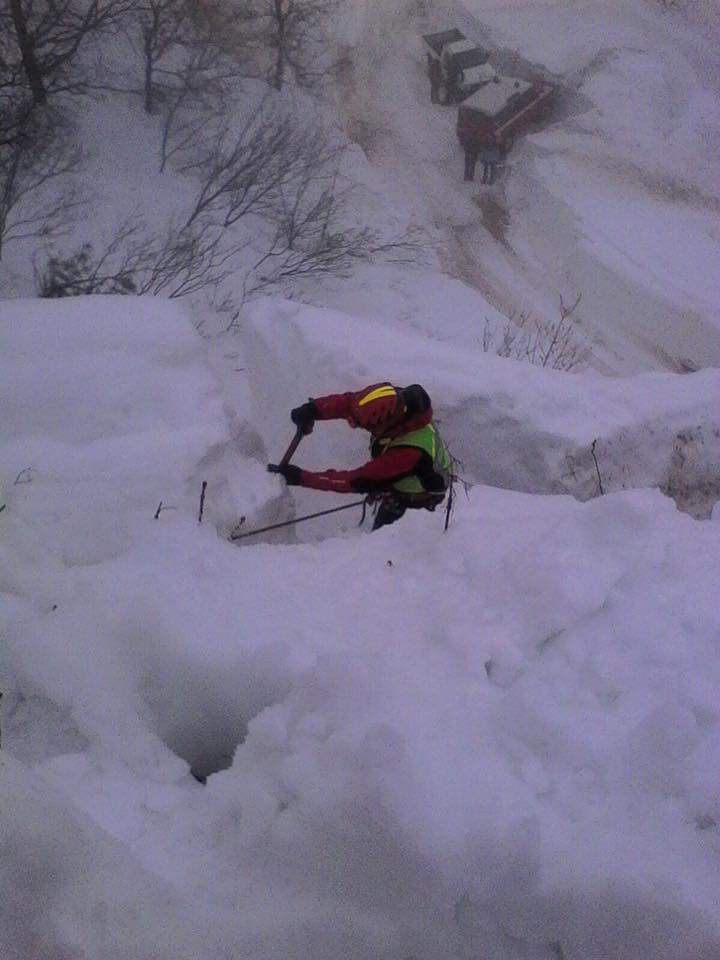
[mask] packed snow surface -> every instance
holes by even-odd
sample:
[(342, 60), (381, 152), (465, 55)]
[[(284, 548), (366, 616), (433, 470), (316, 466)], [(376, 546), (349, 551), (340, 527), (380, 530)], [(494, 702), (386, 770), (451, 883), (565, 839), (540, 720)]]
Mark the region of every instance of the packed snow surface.
[[(419, 341), (413, 355), (403, 331), (373, 331), (361, 366), (342, 343), (357, 318), (270, 300), (246, 312), (235, 381), (223, 382), (213, 357), (180, 308), (154, 299), (88, 298), (4, 304), (0, 337), (0, 377), (6, 392), (1, 432), (0, 687), (4, 694), (3, 752), (0, 761), (0, 956), (5, 960), (283, 958), (570, 960), (713, 960), (720, 952), (718, 803), (720, 646), (720, 524), (683, 513), (660, 490), (664, 465), (647, 421), (651, 410), (679, 428), (709, 414), (720, 388), (719, 373), (649, 375), (617, 381), (560, 374)], [(373, 534), (357, 526), (359, 509), (299, 526), (292, 532), (232, 542), (226, 536), (242, 514), (249, 529), (343, 499), (287, 489), (263, 468), (291, 436), (287, 406), (321, 390), (352, 388), (383, 374), (404, 381), (413, 373), (427, 385), (446, 424), (475, 410), (475, 436), (466, 438), (468, 495), (459, 488), (448, 531), (439, 514), (416, 514)], [(488, 486), (480, 451), (486, 436), (498, 445), (504, 410), (530, 439), (551, 436), (561, 448), (628, 430), (648, 481), (586, 501)], [(345, 425), (319, 424), (297, 453), (297, 463), (350, 466), (364, 458), (363, 439)], [(208, 481), (202, 522), (198, 522), (202, 481)], [(516, 449), (494, 466), (509, 472)]]

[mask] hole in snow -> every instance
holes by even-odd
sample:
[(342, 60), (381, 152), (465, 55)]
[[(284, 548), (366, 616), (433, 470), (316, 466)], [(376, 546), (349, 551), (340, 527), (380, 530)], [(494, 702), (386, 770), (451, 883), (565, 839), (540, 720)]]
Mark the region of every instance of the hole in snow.
[(143, 679), (141, 690), (151, 728), (173, 753), (187, 763), (196, 779), (204, 783), (210, 775), (230, 767), (236, 750), (246, 739), (250, 722), (268, 707), (282, 700), (287, 694), (291, 684), (285, 672), (284, 646), (257, 649), (246, 658), (230, 663), (220, 661), (211, 667), (204, 663), (174, 663), (165, 659), (159, 668)]
[[(161, 691), (156, 684), (152, 697), (146, 698), (156, 719), (155, 730), (170, 750), (189, 764), (192, 775), (200, 782), (205, 783), (208, 776), (231, 767), (236, 749), (245, 742), (250, 721), (268, 707), (282, 699), (287, 694), (288, 684), (284, 678), (274, 675), (273, 669), (256, 661), (237, 672), (230, 670), (221, 679), (197, 678), (194, 684), (177, 682)], [(150, 686), (146, 685), (146, 697)]]
[(243, 742), (247, 734), (247, 721), (242, 717), (224, 712), (208, 711), (202, 718), (196, 717), (195, 722), (187, 726), (179, 726), (164, 734), (163, 739), (170, 749), (189, 764), (191, 775), (204, 784), (209, 776), (231, 766), (236, 747)]
[(201, 756), (190, 762), (190, 771), (193, 777), (199, 782), (203, 784), (207, 783), (207, 778), (214, 773), (227, 769), (232, 765), (233, 753), (219, 753)]

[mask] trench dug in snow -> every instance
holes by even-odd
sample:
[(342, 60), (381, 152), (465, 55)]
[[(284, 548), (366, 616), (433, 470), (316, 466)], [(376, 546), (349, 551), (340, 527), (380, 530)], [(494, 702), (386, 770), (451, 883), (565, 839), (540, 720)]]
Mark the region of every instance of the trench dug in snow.
[(587, 442), (578, 442), (562, 435), (542, 431), (513, 413), (510, 401), (505, 408), (500, 397), (491, 399), (471, 398), (449, 410), (439, 412), (438, 418), (445, 440), (459, 465), (459, 474), (465, 480), (520, 492), (544, 495), (568, 494), (583, 502), (609, 492), (638, 488), (657, 488), (674, 500), (679, 509), (699, 519), (707, 519), (720, 496), (720, 423), (697, 423), (690, 416), (686, 426), (661, 420), (639, 423), (605, 436), (588, 436)]

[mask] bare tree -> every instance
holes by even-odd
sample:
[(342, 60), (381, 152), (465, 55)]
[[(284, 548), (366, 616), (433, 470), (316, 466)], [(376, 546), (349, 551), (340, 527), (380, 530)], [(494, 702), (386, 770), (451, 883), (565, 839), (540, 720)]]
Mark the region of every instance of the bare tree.
[(160, 154), (160, 172), (164, 171), (171, 156), (179, 153), (199, 137), (202, 120), (214, 127), (217, 116), (226, 109), (230, 91), (230, 81), (236, 81), (239, 73), (237, 63), (222, 52), (219, 40), (215, 35), (219, 14), (215, 0), (199, 3), (195, 0), (133, 0), (133, 7), (129, 16), (125, 18), (125, 34), (142, 67), (142, 93), (144, 109), (149, 114), (161, 113), (162, 119), (162, 134)]
[(23, 127), (32, 108), (32, 100), (24, 86), (24, 77), (15, 42), (9, 8), (0, 10), (0, 145), (6, 145), (13, 141)]
[(156, 89), (156, 72), (160, 63), (175, 47), (189, 41), (194, 30), (194, 21), (192, 17), (192, 10), (189, 0), (139, 0), (132, 13), (131, 27), (129, 37), (132, 46), (140, 53), (143, 66), (143, 99), (145, 112), (151, 114), (155, 111)]
[(14, 41), (14, 53), (31, 93), (34, 106), (45, 105), (50, 94), (62, 91), (83, 89), (88, 81), (81, 70), (75, 69), (79, 49), (102, 32), (115, 27), (120, 19), (133, 4), (135, 0), (8, 0), (8, 8), (0, 14), (0, 30)]
[(290, 70), (297, 82), (303, 85), (311, 85), (330, 72), (331, 58), (328, 53), (330, 47), (327, 28), (331, 16), (337, 7), (339, 0), (247, 0), (238, 8), (245, 25), (244, 42), (249, 47), (258, 44), (269, 52), (272, 59), (269, 70), (270, 81), (277, 91), (282, 89)]
[(71, 134), (62, 118), (31, 114), (9, 143), (0, 144), (0, 258), (4, 247), (9, 242), (33, 237), (44, 238), (61, 236), (81, 205), (75, 190), (67, 181), (68, 174), (75, 169), (82, 156), (81, 152), (72, 142)]
[(27, 14), (20, 0), (9, 0), (9, 7), (15, 36), (23, 68), (32, 93), (33, 100), (36, 105), (44, 105), (48, 99), (42, 69), (37, 55), (36, 44), (32, 36)]

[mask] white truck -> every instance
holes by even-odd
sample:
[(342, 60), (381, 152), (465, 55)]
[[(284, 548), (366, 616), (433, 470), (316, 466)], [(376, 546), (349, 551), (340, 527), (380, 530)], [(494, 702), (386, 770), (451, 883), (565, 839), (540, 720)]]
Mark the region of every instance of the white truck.
[(457, 28), (422, 36), (427, 62), (427, 71), (431, 87), (431, 101), (447, 104), (460, 102), (477, 90), (484, 83), (491, 79), (495, 72), (488, 62), (490, 53), (468, 39)]

